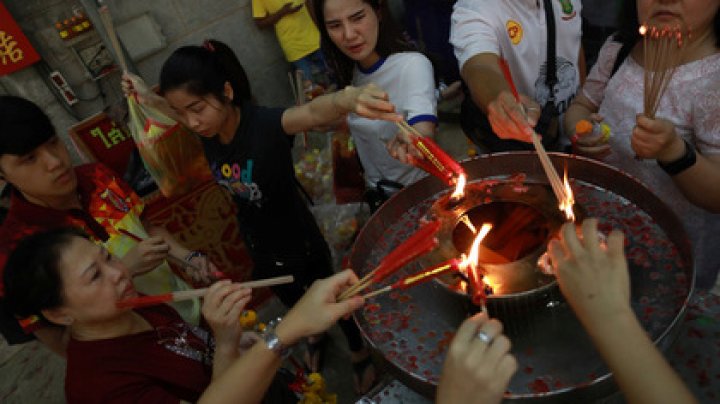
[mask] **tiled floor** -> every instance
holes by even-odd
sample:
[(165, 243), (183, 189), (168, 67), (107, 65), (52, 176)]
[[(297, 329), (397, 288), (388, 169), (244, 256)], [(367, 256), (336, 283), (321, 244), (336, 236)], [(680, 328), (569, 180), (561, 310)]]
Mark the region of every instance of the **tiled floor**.
[[(64, 379), (64, 360), (48, 351), (37, 343), (26, 344), (20, 348), (9, 348), (2, 339), (0, 343), (0, 402), (9, 404), (16, 403), (64, 403), (63, 383)], [(335, 327), (330, 332), (330, 336), (323, 374), (328, 384), (328, 390), (338, 394), (339, 403), (353, 403), (359, 398), (353, 393), (352, 374), (347, 345), (339, 328)], [(468, 157), (467, 143), (457, 124), (441, 122), (437, 142), (454, 157), (461, 159)], [(274, 297), (260, 309), (260, 318), (266, 320), (283, 313), (285, 309)], [(440, 107), (453, 110), (458, 104)]]

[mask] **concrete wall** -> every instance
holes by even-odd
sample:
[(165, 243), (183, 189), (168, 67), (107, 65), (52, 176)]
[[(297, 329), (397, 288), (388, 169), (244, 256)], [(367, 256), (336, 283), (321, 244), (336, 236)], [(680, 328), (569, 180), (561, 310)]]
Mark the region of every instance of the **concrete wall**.
[[(255, 95), (260, 104), (274, 106), (291, 105), (292, 98), (287, 79), (288, 65), (283, 56), (272, 30), (259, 31), (251, 19), (251, 0), (116, 0), (107, 2), (116, 25), (147, 12), (158, 23), (167, 42), (167, 48), (133, 62), (141, 75), (149, 84), (157, 83), (161, 65), (173, 50), (180, 46), (188, 44), (200, 44), (205, 38), (215, 38), (227, 43), (233, 48), (246, 69)], [(124, 103), (119, 87), (119, 73), (111, 74), (96, 82), (86, 75), (82, 65), (67, 44), (59, 38), (54, 27), (55, 22), (71, 16), (73, 6), (94, 4), (94, 0), (4, 0), (5, 5), (43, 58), (46, 68), (61, 71), (81, 101), (69, 110), (65, 109), (48, 88), (43, 78), (48, 73), (44, 66), (35, 66), (0, 78), (0, 93), (19, 95), (33, 100), (46, 110), (61, 135), (65, 135), (69, 126), (102, 110), (118, 111)], [(94, 21), (97, 29), (103, 27), (99, 21)]]

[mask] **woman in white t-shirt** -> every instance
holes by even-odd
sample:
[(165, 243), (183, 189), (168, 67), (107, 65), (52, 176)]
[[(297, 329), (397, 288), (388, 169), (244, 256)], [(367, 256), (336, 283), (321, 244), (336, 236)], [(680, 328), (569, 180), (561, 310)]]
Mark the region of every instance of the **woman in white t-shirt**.
[[(410, 125), (426, 136), (433, 135), (437, 127), (436, 102), (433, 69), (429, 60), (422, 54), (414, 51), (400, 39), (384, 6), (378, 0), (319, 0), (314, 2), (316, 15), (321, 34), (323, 50), (331, 67), (335, 69), (341, 88), (348, 85), (359, 86), (372, 82), (385, 90), (399, 113), (404, 115)], [(348, 118), (348, 124), (364, 169), (367, 188), (389, 195), (401, 187), (409, 185), (424, 176), (424, 172), (401, 161), (409, 161), (403, 155), (402, 143), (397, 137), (397, 126), (391, 122), (374, 122), (351, 113)], [(392, 156), (388, 148), (392, 150), (397, 159)]]

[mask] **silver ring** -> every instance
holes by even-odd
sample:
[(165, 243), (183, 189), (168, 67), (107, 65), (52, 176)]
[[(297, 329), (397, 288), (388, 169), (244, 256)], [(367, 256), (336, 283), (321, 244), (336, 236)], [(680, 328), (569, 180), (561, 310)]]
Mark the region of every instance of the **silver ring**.
[(483, 342), (484, 343), (489, 345), (492, 340), (492, 338), (486, 333), (482, 331), (478, 331), (476, 334), (476, 338)]

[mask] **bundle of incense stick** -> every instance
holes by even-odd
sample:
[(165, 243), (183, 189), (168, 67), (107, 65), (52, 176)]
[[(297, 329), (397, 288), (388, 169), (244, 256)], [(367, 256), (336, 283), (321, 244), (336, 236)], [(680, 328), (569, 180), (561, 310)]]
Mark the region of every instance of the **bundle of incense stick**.
[(645, 24), (640, 27), (639, 31), (643, 38), (644, 87), (644, 115), (650, 118), (654, 118), (661, 99), (678, 65), (682, 62), (685, 46), (685, 31), (681, 26), (669, 27), (658, 27)]
[(440, 221), (436, 220), (424, 225), (409, 238), (381, 260), (377, 267), (361, 279), (357, 283), (346, 290), (337, 299), (341, 301), (356, 295), (370, 285), (381, 282), (393, 273), (419, 256), (424, 254), (437, 247), (438, 241), (435, 236), (441, 226)]
[[(151, 306), (169, 302), (177, 302), (196, 298), (204, 296), (209, 288), (203, 288), (184, 291), (173, 292), (159, 295), (143, 296), (125, 299), (116, 302), (116, 307), (121, 308), (137, 308)], [(294, 277), (290, 275), (283, 276), (254, 281), (240, 283), (237, 284), (250, 289), (290, 283), (294, 282)]]
[(122, 70), (127, 71), (128, 70), (127, 63), (125, 59), (125, 56), (117, 36), (109, 9), (106, 4), (97, 9), (103, 24), (119, 63)]
[[(555, 195), (559, 202), (568, 200), (568, 196), (566, 195), (563, 183), (560, 179), (546, 151), (543, 146), (537, 133), (534, 130), (531, 135), (533, 144)], [(510, 88), (513, 95), (518, 103), (520, 103), (520, 99), (519, 94), (514, 84), (510, 70), (506, 60), (499, 57), (498, 62), (499, 66)]]
[(373, 297), (398, 289), (405, 289), (425, 283), (437, 277), (447, 273), (454, 272), (459, 273), (459, 269), (461, 262), (457, 259), (451, 259), (441, 264), (413, 275), (407, 276), (390, 285), (366, 294), (362, 297), (366, 299)]
[(465, 174), (463, 168), (434, 142), (429, 138), (423, 135), (405, 121), (395, 123), (399, 129), (408, 136), (413, 146), (423, 155), (424, 159), (418, 158), (413, 158), (413, 164), (424, 170), (430, 174), (436, 176), (447, 184), (451, 186), (455, 183), (460, 176)]

